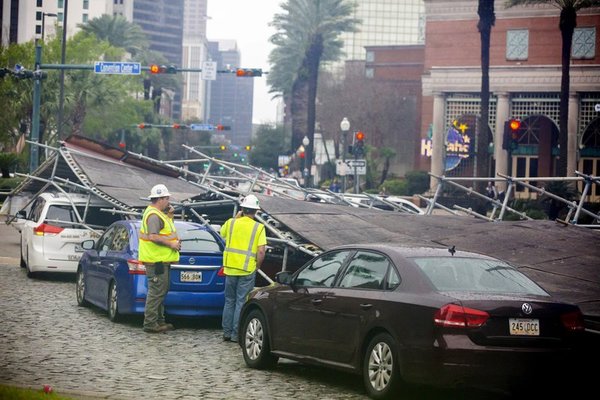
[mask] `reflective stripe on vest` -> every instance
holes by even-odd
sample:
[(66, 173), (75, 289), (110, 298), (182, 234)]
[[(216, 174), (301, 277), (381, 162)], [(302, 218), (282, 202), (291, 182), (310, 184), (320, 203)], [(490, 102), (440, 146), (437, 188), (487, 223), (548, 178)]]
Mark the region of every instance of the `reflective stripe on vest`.
[(138, 257), (139, 261), (148, 263), (165, 262), (175, 262), (179, 260), (179, 252), (169, 247), (155, 243), (150, 240), (150, 234), (148, 234), (147, 219), (153, 214), (159, 217), (163, 222), (163, 227), (159, 233), (160, 236), (170, 241), (178, 240), (173, 221), (157, 209), (149, 205), (144, 212), (139, 235)]
[[(224, 266), (230, 268), (240, 269), (249, 272), (249, 263), (252, 258), (256, 258), (257, 254), (252, 251), (258, 229), (260, 225), (258, 222), (255, 222), (252, 228), (251, 234), (248, 243), (247, 250), (244, 250), (231, 247), (226, 247), (224, 250)], [(243, 266), (235, 265), (229, 265), (226, 261), (228, 253), (234, 254), (241, 255), (245, 256)], [(234, 224), (237, 218), (233, 218), (230, 223), (228, 236), (226, 242), (231, 243), (233, 235)]]

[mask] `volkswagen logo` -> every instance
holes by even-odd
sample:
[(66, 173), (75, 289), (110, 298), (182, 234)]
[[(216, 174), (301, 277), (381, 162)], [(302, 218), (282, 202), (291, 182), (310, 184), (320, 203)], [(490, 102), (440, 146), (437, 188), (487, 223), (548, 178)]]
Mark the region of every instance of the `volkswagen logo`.
[(191, 257), (189, 259), (189, 264), (195, 264), (195, 259)]
[(532, 306), (528, 303), (523, 303), (521, 307), (521, 309), (523, 313), (528, 315), (532, 313)]

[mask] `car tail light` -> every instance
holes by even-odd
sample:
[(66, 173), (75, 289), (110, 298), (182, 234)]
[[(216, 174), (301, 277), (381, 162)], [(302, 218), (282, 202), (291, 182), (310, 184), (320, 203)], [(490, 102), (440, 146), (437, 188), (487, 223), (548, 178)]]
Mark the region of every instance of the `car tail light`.
[(583, 316), (580, 310), (575, 311), (563, 314), (560, 317), (562, 323), (565, 328), (570, 331), (582, 331), (585, 329), (584, 324)]
[(38, 226), (34, 228), (33, 229), (34, 235), (40, 236), (49, 235), (55, 235), (61, 233), (64, 229), (64, 228), (43, 223)]
[(146, 271), (145, 267), (143, 263), (137, 260), (136, 260), (131, 259), (127, 261), (129, 274), (138, 274), (145, 275)]
[(480, 327), (486, 322), (489, 317), (488, 313), (484, 311), (469, 308), (454, 304), (447, 304), (435, 312), (434, 321), (437, 326), (447, 327), (466, 328)]
[(225, 277), (224, 271), (224, 267), (222, 266), (219, 270), (217, 274), (217, 276), (223, 277), (224, 275)]

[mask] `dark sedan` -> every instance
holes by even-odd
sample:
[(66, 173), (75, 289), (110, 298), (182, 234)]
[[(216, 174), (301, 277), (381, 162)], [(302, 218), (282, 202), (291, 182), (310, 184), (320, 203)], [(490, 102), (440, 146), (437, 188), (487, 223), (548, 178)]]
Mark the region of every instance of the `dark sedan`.
[(530, 279), (506, 262), (482, 255), (445, 249), (400, 247), (379, 245), (343, 246), (319, 255), (293, 274), (282, 272), (277, 275), (278, 284), (252, 292), (242, 312), (239, 342), (247, 365), (254, 368), (273, 367), (279, 357), (332, 367), (361, 374), (368, 394), (373, 398), (388, 398), (404, 382), (450, 386), (523, 387), (514, 384), (526, 379), (532, 384), (535, 377), (561, 370), (574, 354), (575, 344), (584, 332), (583, 317), (577, 306), (557, 301)]
[[(138, 261), (138, 249), (140, 221), (115, 221), (96, 242), (90, 241), (83, 242), (83, 247), (87, 250), (79, 262), (77, 273), (76, 296), (78, 304), (82, 306), (93, 304), (107, 311), (110, 319), (116, 321), (122, 314), (144, 314), (147, 285), (145, 266)], [(193, 222), (174, 221), (181, 243), (180, 260), (171, 265), (169, 291), (165, 299), (165, 311), (167, 315), (190, 316), (221, 316), (224, 304), (225, 275), (222, 270), (222, 253), (224, 246), (223, 239), (212, 229)]]

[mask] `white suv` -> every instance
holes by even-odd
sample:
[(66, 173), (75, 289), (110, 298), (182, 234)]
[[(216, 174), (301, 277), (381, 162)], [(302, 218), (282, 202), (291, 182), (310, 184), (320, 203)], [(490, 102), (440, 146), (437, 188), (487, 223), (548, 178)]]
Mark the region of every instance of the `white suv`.
[(83, 250), (80, 245), (83, 240), (99, 238), (100, 234), (80, 225), (75, 208), (85, 224), (95, 229), (101, 233), (104, 228), (116, 220), (123, 219), (120, 215), (100, 211), (101, 208), (112, 208), (108, 203), (80, 194), (69, 194), (69, 198), (63, 193), (50, 193), (46, 192), (39, 195), (32, 203), (28, 213), (24, 210), (19, 211), (17, 215), (19, 228), (21, 233), (21, 267), (26, 268), (29, 277), (38, 272), (58, 272), (75, 273)]

